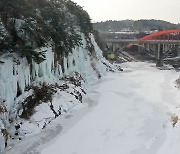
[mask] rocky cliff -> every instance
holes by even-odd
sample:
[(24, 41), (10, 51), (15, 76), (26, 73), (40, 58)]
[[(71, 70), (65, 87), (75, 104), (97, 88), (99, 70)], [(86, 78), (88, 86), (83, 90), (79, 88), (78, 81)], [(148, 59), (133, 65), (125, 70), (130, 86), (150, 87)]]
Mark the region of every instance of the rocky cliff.
[(101, 51), (94, 40), (92, 32), (93, 31), (88, 14), (81, 7), (69, 0), (58, 0), (54, 1), (44, 0), (13, 0), (5, 1), (0, 1), (0, 89), (0, 151), (3, 151), (18, 140), (22, 140), (24, 136), (39, 132), (42, 129), (54, 119), (66, 112), (83, 101), (83, 97), (86, 93), (86, 85), (100, 78), (106, 71), (115, 69), (102, 56)]

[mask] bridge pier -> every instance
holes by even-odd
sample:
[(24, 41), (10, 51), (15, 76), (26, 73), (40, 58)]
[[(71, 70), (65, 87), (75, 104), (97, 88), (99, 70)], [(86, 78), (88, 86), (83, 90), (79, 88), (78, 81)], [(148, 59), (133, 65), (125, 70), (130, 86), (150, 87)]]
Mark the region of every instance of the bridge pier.
[(158, 50), (156, 63), (156, 67), (162, 67), (163, 65), (163, 45), (159, 43), (158, 46)]
[(167, 43), (164, 47), (164, 51), (166, 52), (170, 49), (169, 48)]

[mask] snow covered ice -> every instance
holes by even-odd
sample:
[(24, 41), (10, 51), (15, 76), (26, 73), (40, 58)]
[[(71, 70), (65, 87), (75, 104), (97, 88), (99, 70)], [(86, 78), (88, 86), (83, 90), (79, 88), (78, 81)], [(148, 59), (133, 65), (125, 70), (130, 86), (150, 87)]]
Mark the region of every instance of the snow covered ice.
[[(180, 92), (178, 88), (176, 88), (175, 80), (179, 77), (180, 73), (173, 70), (160, 70), (155, 67), (156, 64), (140, 62), (130, 62), (122, 64), (125, 72), (119, 73), (109, 73), (96, 84), (90, 86), (86, 97), (83, 104), (81, 104), (81, 108), (74, 109), (58, 119), (38, 135), (16, 146), (16, 153), (13, 149), (7, 152), (7, 154), (33, 153), (50, 154), (48, 153), (59, 154), (115, 154), (119, 153), (126, 154), (179, 154), (180, 150), (180, 126), (178, 122), (173, 128), (173, 123), (171, 119), (172, 115), (180, 116)], [(52, 129), (53, 127), (54, 131), (47, 131)], [(27, 148), (22, 150), (22, 146)], [(55, 136), (54, 133), (58, 133)], [(34, 144), (37, 146), (32, 146)]]

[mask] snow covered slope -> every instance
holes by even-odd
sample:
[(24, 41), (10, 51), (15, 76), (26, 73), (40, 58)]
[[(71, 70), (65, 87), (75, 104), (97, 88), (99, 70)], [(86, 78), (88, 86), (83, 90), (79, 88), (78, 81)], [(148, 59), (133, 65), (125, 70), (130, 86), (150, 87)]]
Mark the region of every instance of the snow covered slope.
[[(1, 131), (0, 136), (0, 144), (1, 142), (0, 150), (1, 152), (5, 148), (6, 144), (9, 145), (10, 138), (16, 140), (21, 140), (24, 135), (28, 135), (32, 133), (40, 131), (43, 128), (55, 118), (64, 112), (66, 112), (76, 105), (82, 101), (82, 97), (85, 93), (86, 89), (85, 84), (94, 82), (103, 75), (104, 75), (108, 68), (108, 64), (110, 69), (114, 69), (102, 56), (101, 50), (98, 47), (94, 40), (93, 36), (90, 37), (92, 41), (95, 49), (95, 53), (91, 54), (86, 48), (86, 42), (82, 34), (82, 47), (76, 47), (67, 57), (63, 57), (63, 65), (59, 63), (58, 59), (56, 58), (51, 46), (50, 45), (41, 49), (42, 51), (47, 49), (46, 55), (47, 59), (39, 64), (33, 62), (30, 66), (25, 58), (21, 58), (16, 55), (18, 54), (6, 54), (0, 57), (0, 119), (0, 127)], [(52, 85), (57, 85), (53, 88), (56, 92), (53, 95), (52, 101), (47, 101), (47, 103), (41, 103), (35, 106), (35, 113), (28, 119), (24, 120), (23, 113), (28, 106), (23, 105), (26, 103), (28, 97), (32, 95), (34, 91), (32, 87), (43, 87), (44, 83), (48, 87), (52, 88)], [(81, 82), (81, 85), (76, 85), (72, 80), (71, 82), (71, 77), (77, 78), (73, 80)], [(62, 77), (67, 77), (67, 81)], [(61, 89), (64, 85), (66, 88)]]

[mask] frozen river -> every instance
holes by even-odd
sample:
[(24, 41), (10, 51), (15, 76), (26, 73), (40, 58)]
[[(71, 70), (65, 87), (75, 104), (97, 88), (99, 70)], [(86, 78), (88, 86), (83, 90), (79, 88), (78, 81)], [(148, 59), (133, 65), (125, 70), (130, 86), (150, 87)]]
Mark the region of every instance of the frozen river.
[(55, 121), (38, 135), (21, 143), (7, 153), (19, 154), (21, 153), (62, 154), (180, 154), (180, 124), (178, 123), (173, 127), (172, 117), (180, 116), (180, 90), (174, 86), (176, 86), (175, 81), (180, 75), (180, 73), (173, 70), (160, 70), (156, 68), (154, 64), (139, 62), (132, 62), (122, 64), (124, 71), (121, 73), (109, 73), (96, 84), (89, 87), (88, 93), (81, 107), (75, 109)]

